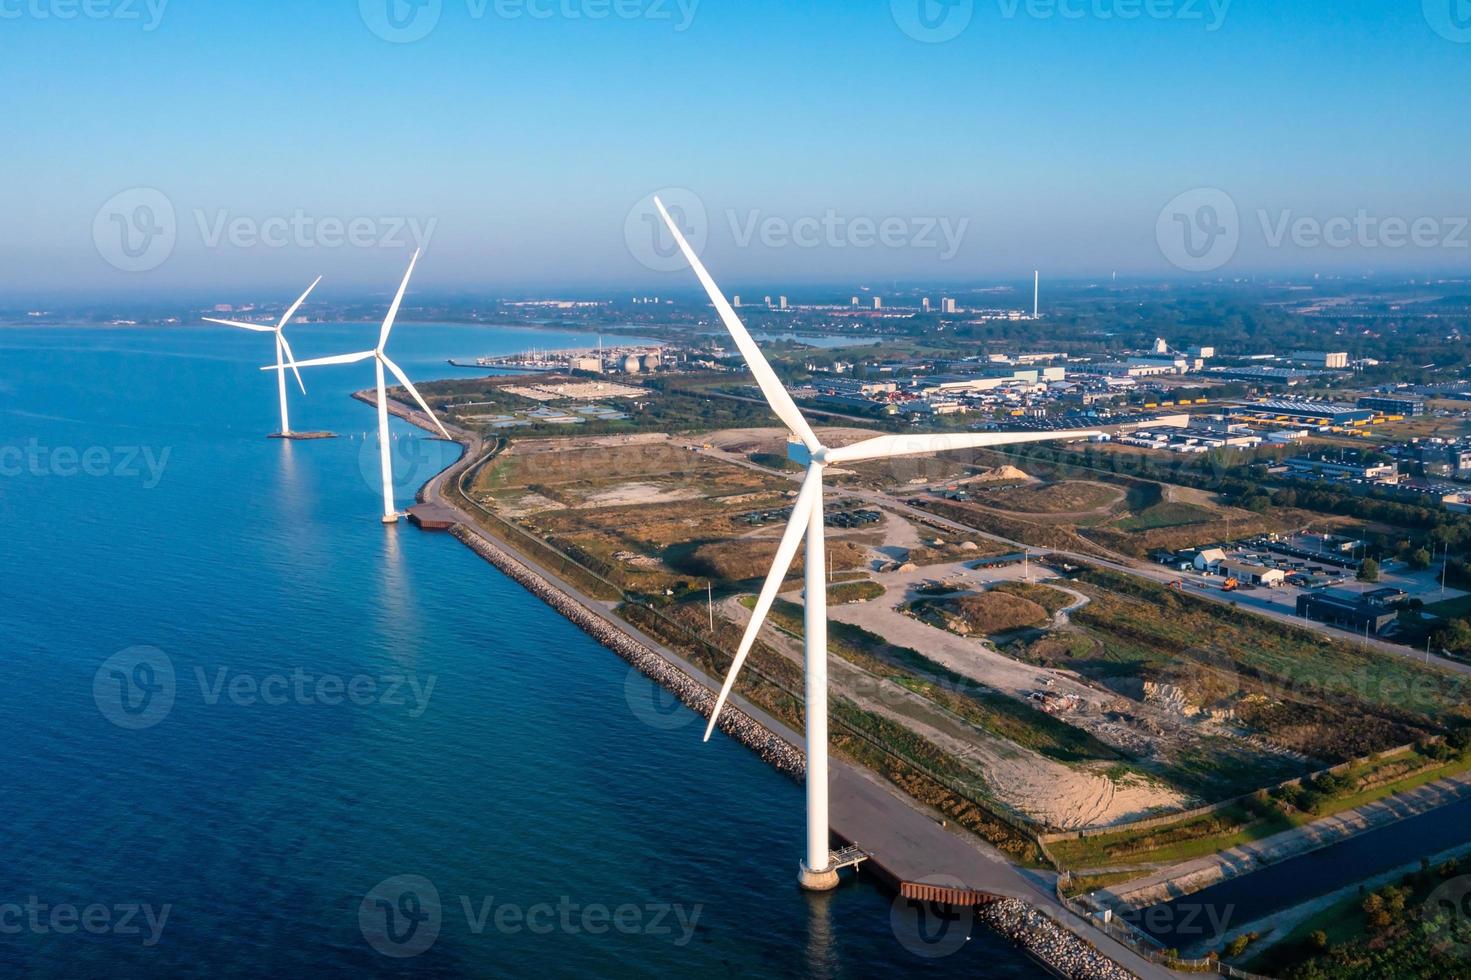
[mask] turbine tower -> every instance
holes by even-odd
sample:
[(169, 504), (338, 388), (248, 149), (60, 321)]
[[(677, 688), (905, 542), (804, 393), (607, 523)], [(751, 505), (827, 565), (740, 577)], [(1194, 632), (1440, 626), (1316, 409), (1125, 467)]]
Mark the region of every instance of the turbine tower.
[[(381, 470), (384, 507), (382, 521), (386, 524), (396, 523), (400, 517), (395, 507), (392, 482), (392, 464), (386, 390), (385, 368), (391, 372), (406, 389), (447, 440), (452, 438), (401, 368), (386, 355), (385, 348), (421, 251), (416, 250), (382, 326), (378, 343), (374, 350), (321, 358), (300, 362), (294, 366), (305, 367), (357, 363), (371, 358), (375, 360)], [(260, 370), (281, 370), (268, 366)]]
[(788, 457), (807, 468), (788, 524), (706, 728), (705, 741), (709, 739), (741, 669), (779, 592), (799, 546), (805, 539), (804, 680), (807, 767), (805, 784), (807, 815), (806, 847), (799, 874), (800, 885), (813, 891), (834, 888), (839, 880), (831, 860), (828, 807), (827, 620), (823, 474), (826, 466), (887, 458), (931, 454), (948, 450), (1042, 441), (1088, 438), (1102, 434), (1094, 431), (1019, 433), (889, 435), (875, 437), (840, 448), (824, 447), (657, 196), (655, 205), (742, 354), (770, 406), (794, 437), (788, 444)]
[(292, 352), (284, 336), (284, 328), (321, 280), (320, 275), (286, 312), (275, 327), (206, 317), (204, 321), (252, 331), (274, 333), (275, 341), (281, 423), (279, 438), (292, 438), (289, 419), (284, 368), (290, 366), (304, 395), (306, 390)]
[(1034, 270), (1034, 307), (1033, 320), (1040, 319), (1040, 270)]

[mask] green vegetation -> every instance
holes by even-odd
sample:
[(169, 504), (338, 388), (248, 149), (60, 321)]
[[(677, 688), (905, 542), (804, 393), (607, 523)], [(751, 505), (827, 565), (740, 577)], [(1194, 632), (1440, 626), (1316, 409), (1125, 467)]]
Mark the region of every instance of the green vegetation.
[(1291, 980), (1438, 980), (1469, 975), (1464, 953), (1471, 945), (1471, 919), (1467, 918), (1462, 898), (1466, 891), (1466, 860), (1450, 860), (1433, 869), (1425, 862), (1420, 870), (1365, 895), (1352, 895), (1309, 918), (1281, 940), (1248, 962), (1248, 970)]
[(886, 591), (884, 587), (873, 581), (865, 579), (856, 581), (838, 583), (829, 586), (827, 590), (828, 605), (839, 605), (857, 602), (865, 602), (882, 596)]

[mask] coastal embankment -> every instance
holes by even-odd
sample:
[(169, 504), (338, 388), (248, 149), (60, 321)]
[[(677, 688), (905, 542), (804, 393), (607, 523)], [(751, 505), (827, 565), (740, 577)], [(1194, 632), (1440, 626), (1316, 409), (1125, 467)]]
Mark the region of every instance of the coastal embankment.
[[(524, 587), (604, 646), (672, 694), (693, 711), (708, 719), (717, 699), (705, 686), (695, 681), (677, 667), (530, 569), (505, 551), (463, 525), (456, 525), (450, 533), (508, 577)], [(718, 722), (719, 729), (755, 752), (766, 762), (793, 779), (801, 780), (805, 773), (805, 757), (803, 752), (769, 731), (733, 705), (727, 705)]]
[[(914, 855), (921, 854), (965, 877), (994, 884), (990, 891), (1006, 898), (978, 910), (978, 919), (1024, 948), (1057, 975), (1073, 980), (1124, 980), (1131, 977), (1162, 978), (1174, 975), (1079, 920), (997, 854), (978, 849), (978, 843), (944, 828), (944, 822), (894, 793), (891, 787), (875, 788), (879, 780), (870, 773), (857, 773), (838, 760), (834, 767), (834, 819), (853, 819), (848, 812), (858, 807), (888, 843), (877, 846), (867, 834), (864, 840), (876, 851), (871, 862), (881, 878), (902, 882), (921, 876)], [(446, 485), (488, 458), (479, 436), (451, 428), (466, 451), (457, 462), (430, 479), (418, 494), (420, 501), (443, 505), (460, 517), (449, 532), (483, 559), (536, 596), (702, 717), (709, 717), (716, 699), (710, 687), (640, 640), (632, 628), (610, 622), (587, 598), (574, 595), (476, 529), (474, 519), (444, 493)], [(805, 755), (797, 746), (728, 702), (718, 727), (795, 781), (805, 778)], [(429, 431), (429, 422), (413, 409), (390, 400), (390, 412)], [(1014, 896), (1021, 893), (1035, 895), (1036, 903), (1049, 906), (1048, 914)], [(361, 401), (375, 403), (372, 392), (358, 392)]]

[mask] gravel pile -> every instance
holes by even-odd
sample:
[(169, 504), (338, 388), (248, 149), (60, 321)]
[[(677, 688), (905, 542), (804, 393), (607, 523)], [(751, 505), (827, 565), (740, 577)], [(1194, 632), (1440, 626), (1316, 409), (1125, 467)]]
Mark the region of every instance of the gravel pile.
[(1135, 975), (1112, 961), (1080, 937), (1056, 924), (1036, 909), (1019, 900), (1009, 899), (981, 907), (977, 916), (994, 930), (1021, 945), (1070, 980), (1135, 980)]
[[(492, 565), (545, 602), (600, 643), (610, 649), (640, 672), (676, 696), (684, 704), (707, 719), (715, 706), (716, 696), (677, 667), (552, 584), (518, 560), (462, 525), (456, 524), (451, 533)], [(802, 752), (774, 734), (729, 703), (720, 716), (719, 729), (756, 752), (764, 761), (798, 781), (805, 775), (805, 757)]]

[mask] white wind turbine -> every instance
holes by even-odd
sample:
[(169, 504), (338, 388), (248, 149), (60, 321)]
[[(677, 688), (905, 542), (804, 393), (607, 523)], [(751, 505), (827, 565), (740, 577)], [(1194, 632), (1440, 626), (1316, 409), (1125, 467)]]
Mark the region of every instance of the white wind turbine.
[(740, 350), (768, 403), (795, 438), (788, 443), (788, 457), (808, 468), (777, 552), (710, 718), (704, 737), (708, 740), (801, 544), (805, 536), (804, 657), (807, 773), (806, 778), (807, 834), (799, 880), (806, 889), (823, 890), (835, 887), (839, 878), (831, 863), (828, 809), (827, 627), (823, 478), (826, 466), (896, 457), (930, 454), (957, 449), (1093, 437), (1102, 433), (1083, 430), (1029, 433), (883, 435), (837, 449), (822, 445), (752, 338), (659, 199), (654, 198), (658, 210)]
[(293, 435), (290, 428), (286, 390), (285, 367), (289, 366), (295, 374), (304, 395), (306, 390), (293, 355), (284, 335), (284, 328), (321, 280), (320, 275), (286, 312), (275, 327), (265, 325), (205, 317), (204, 321), (257, 332), (272, 332), (275, 336), (276, 362), (275, 369), (278, 373), (278, 388), (280, 404), (281, 424), (280, 437), (289, 438)]
[[(420, 253), (417, 249), (382, 325), (378, 345), (372, 350), (357, 353), (320, 358), (299, 362), (294, 366), (305, 367), (355, 363), (370, 359), (375, 359), (381, 469), (384, 507), (382, 520), (386, 525), (397, 522), (398, 514), (395, 508), (392, 481), (392, 466), (385, 377), (385, 368), (390, 371), (412, 396), (424, 412), (447, 440), (452, 438), (401, 368), (386, 355), (385, 348)], [(277, 367), (267, 366), (261, 370), (281, 370)]]

